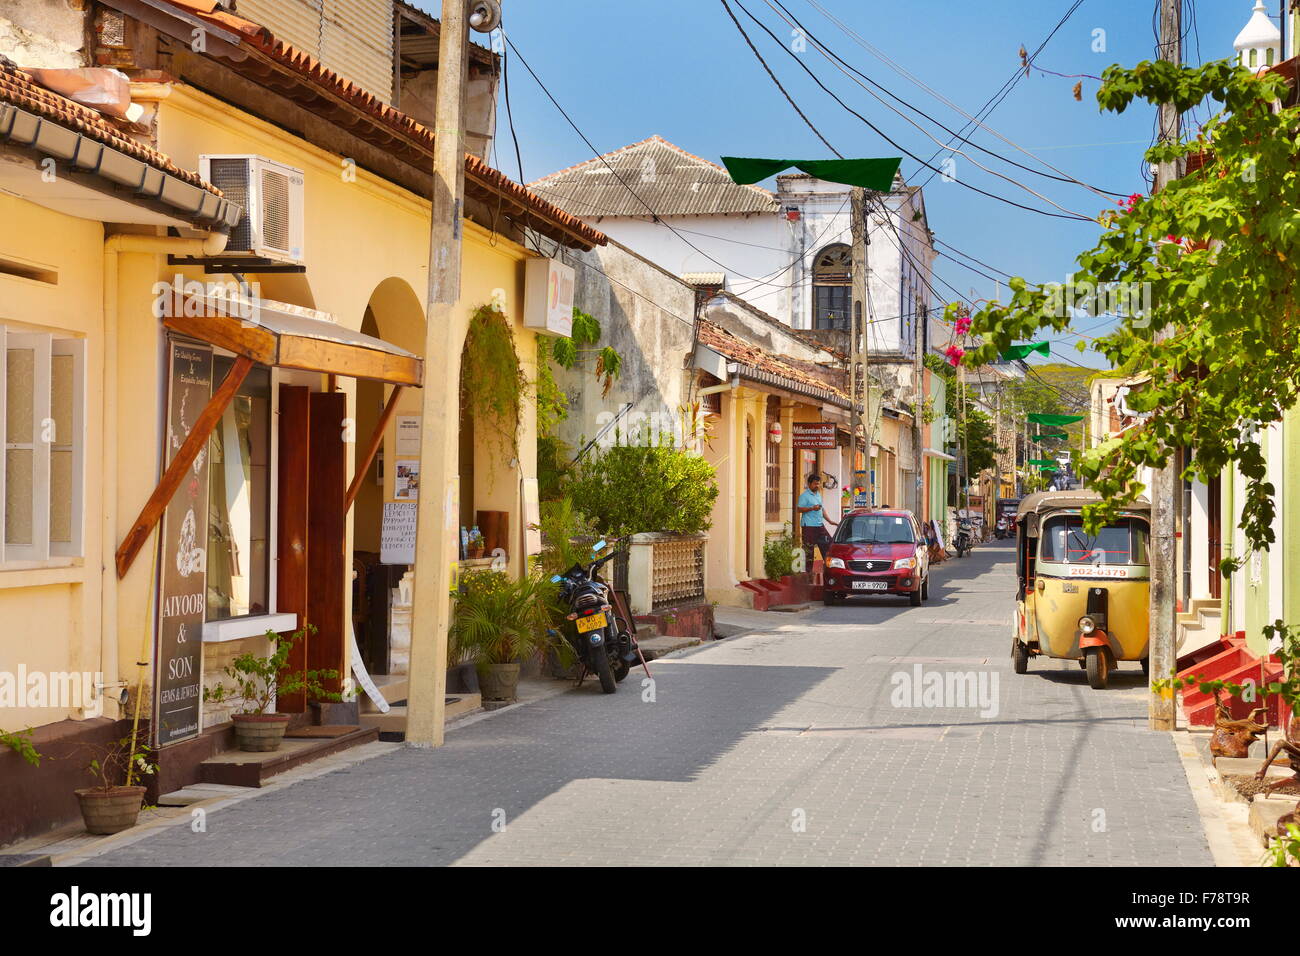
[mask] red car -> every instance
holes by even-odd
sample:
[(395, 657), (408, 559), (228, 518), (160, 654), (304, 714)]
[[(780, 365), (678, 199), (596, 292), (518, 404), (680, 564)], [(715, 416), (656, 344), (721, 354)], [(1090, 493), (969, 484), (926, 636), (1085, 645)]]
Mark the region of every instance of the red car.
[(920, 606), (928, 597), (928, 581), (929, 565), (927, 544), (919, 524), (911, 512), (903, 510), (855, 509), (844, 516), (834, 537), (826, 563), (823, 592), (825, 604), (829, 606), (847, 597), (875, 594), (908, 595), (912, 606)]

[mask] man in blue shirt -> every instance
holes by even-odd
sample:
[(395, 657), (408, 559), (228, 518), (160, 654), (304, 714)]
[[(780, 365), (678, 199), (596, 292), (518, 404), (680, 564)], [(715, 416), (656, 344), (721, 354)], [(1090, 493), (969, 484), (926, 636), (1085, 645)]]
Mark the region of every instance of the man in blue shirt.
[(799, 497), (796, 509), (800, 517), (802, 541), (810, 566), (813, 559), (814, 545), (820, 552), (824, 561), (828, 557), (831, 540), (825, 526), (827, 520), (824, 515), (821, 497), (821, 479), (818, 473), (808, 475), (806, 489)]

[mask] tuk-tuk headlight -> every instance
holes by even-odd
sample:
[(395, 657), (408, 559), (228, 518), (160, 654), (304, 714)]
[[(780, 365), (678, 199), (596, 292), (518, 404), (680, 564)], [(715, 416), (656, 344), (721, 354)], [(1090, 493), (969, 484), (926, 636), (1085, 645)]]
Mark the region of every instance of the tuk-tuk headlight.
[(834, 569), (845, 569), (845, 564), (842, 558), (832, 557), (828, 561), (828, 567)]
[(894, 569), (914, 569), (917, 564), (915, 556), (896, 560), (893, 565)]
[(1090, 616), (1085, 616), (1079, 619), (1078, 626), (1083, 634), (1090, 634), (1094, 632), (1097, 626), (1095, 621)]

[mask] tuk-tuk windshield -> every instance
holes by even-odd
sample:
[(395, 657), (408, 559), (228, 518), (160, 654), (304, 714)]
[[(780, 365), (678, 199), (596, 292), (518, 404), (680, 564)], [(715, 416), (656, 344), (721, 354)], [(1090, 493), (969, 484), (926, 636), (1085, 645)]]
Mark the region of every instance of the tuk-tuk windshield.
[(855, 515), (847, 518), (842, 522), (834, 540), (838, 543), (865, 544), (908, 544), (915, 543), (915, 538), (910, 521), (906, 517), (894, 515)]
[(1084, 532), (1081, 516), (1063, 515), (1048, 519), (1044, 524), (1041, 536), (1041, 561), (1077, 564), (1111, 564), (1148, 565), (1148, 528), (1145, 521), (1132, 518), (1120, 518), (1115, 524), (1104, 527), (1095, 536)]

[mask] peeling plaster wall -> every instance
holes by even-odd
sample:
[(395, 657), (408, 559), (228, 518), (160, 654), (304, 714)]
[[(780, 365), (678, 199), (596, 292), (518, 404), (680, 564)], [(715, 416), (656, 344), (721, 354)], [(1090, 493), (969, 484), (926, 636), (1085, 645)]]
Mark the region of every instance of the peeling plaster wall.
[(82, 51), (85, 39), (85, 17), (82, 0), (46, 0), (22, 3), (15, 0), (5, 0), (0, 11), (0, 55), (6, 56), (18, 67), (61, 68), (79, 68), (86, 65)]
[[(622, 356), (622, 373), (605, 396), (594, 374), (594, 355), (585, 354), (571, 370), (556, 369), (556, 381), (569, 400), (569, 418), (560, 424), (556, 433), (576, 451), (613, 417), (621, 405), (631, 401), (633, 408), (619, 423), (619, 431), (635, 431), (643, 424), (655, 429), (672, 428), (680, 421), (679, 408), (686, 401), (691, 372), (684, 366), (692, 348), (695, 293), (693, 287), (615, 242), (585, 252), (563, 249), (562, 260), (575, 268), (575, 306), (599, 320), (603, 335), (597, 347), (612, 346)], [(542, 239), (542, 248), (549, 252), (553, 243)]]

